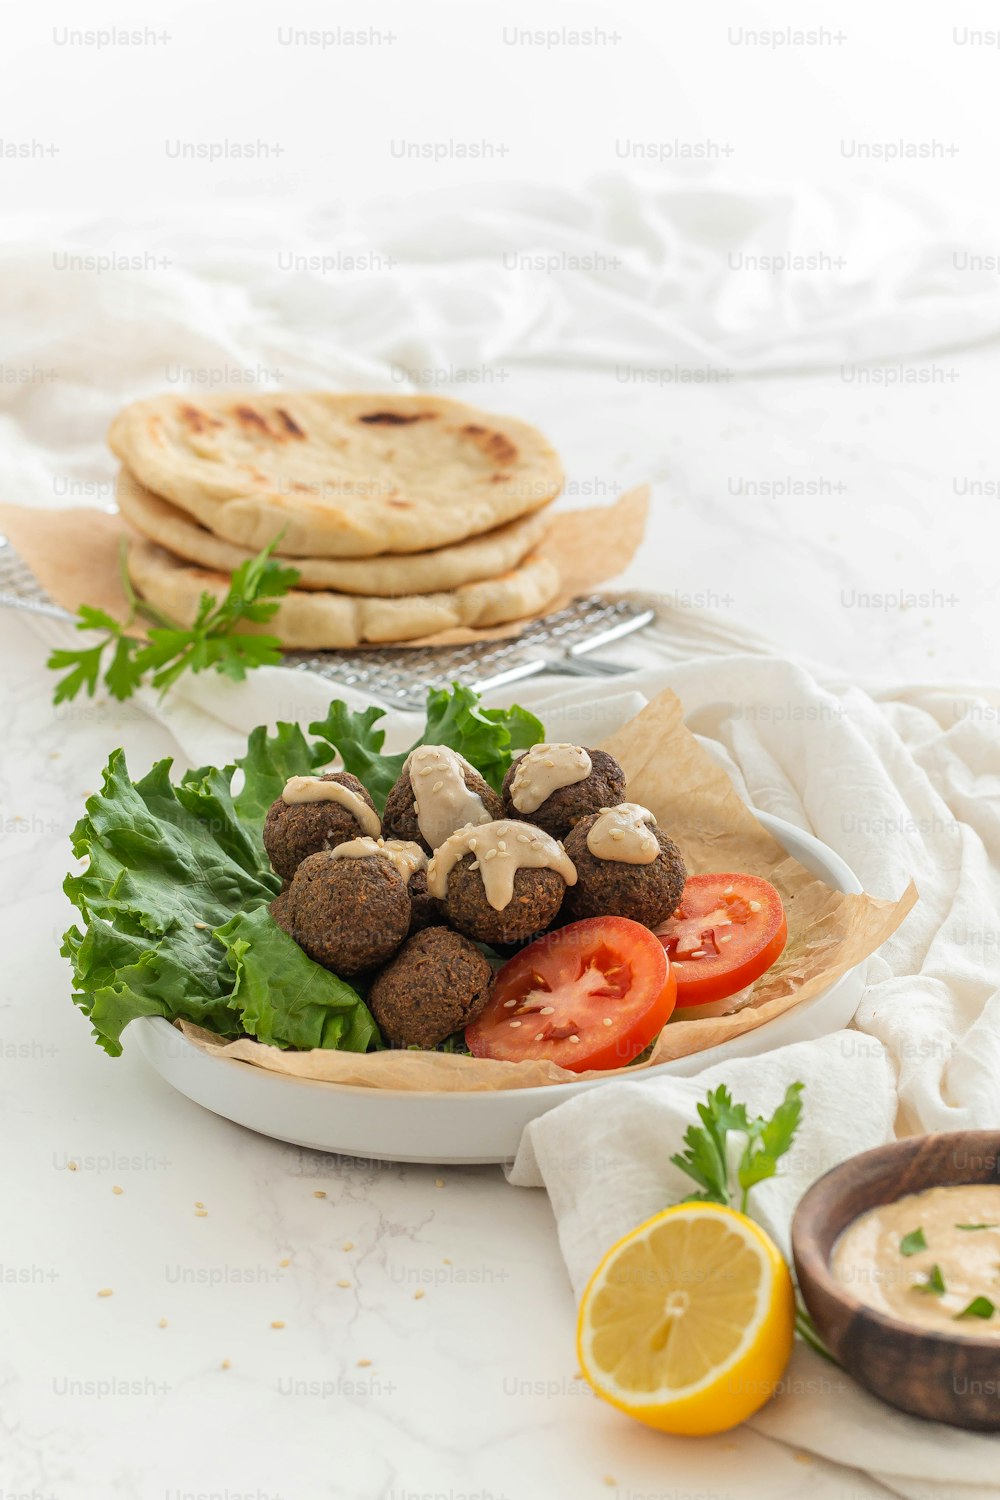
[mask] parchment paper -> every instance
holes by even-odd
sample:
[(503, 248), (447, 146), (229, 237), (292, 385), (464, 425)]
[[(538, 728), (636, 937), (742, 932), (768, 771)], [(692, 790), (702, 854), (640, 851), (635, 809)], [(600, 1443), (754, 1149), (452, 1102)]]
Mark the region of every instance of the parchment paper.
[[(134, 534), (117, 515), (85, 507), (47, 511), (0, 504), (0, 528), (55, 602), (73, 613), (84, 603), (100, 608), (123, 622), (128, 616), (128, 604), (120, 576), (119, 552), (121, 537)], [(649, 504), (649, 486), (641, 486), (622, 495), (613, 505), (552, 513), (550, 531), (536, 550), (553, 561), (559, 570), (563, 585), (559, 595), (539, 613), (548, 615), (566, 606), (574, 596), (589, 591), (625, 570), (640, 545), (645, 529)], [(539, 614), (485, 630), (457, 628), (395, 645), (391, 648), (456, 645), (517, 637)], [(380, 646), (365, 643), (363, 650), (378, 650)]]
[(918, 896), (912, 883), (897, 901), (834, 891), (788, 856), (745, 806), (729, 780), (684, 725), (681, 703), (673, 693), (664, 692), (604, 745), (621, 762), (628, 779), (628, 798), (650, 807), (662, 828), (678, 843), (690, 873), (745, 872), (765, 877), (776, 886), (785, 905), (790, 938), (781, 959), (755, 984), (750, 1004), (732, 1015), (667, 1023), (647, 1062), (622, 1069), (576, 1074), (544, 1061), (515, 1063), (438, 1053), (386, 1052), (361, 1055), (332, 1051), (286, 1052), (245, 1039), (228, 1044), (189, 1023), (180, 1023), (184, 1033), (206, 1051), (300, 1077), (387, 1089), (453, 1092), (529, 1087), (637, 1071), (654, 1063), (692, 1054), (744, 1034), (817, 994), (871, 954), (900, 925)]

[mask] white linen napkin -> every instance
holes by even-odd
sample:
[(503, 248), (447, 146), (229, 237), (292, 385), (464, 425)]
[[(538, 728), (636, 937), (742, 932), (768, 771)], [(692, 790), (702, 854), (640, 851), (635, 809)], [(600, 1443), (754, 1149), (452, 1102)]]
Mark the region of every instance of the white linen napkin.
[[(644, 1078), (607, 1084), (596, 1098), (580, 1094), (528, 1125), (509, 1177), (516, 1186), (545, 1186), (552, 1204), (562, 1252), (577, 1297), (606, 1250), (639, 1223), (698, 1189), (671, 1161), (708, 1090), (724, 1083), (752, 1114), (771, 1115), (791, 1082), (804, 1082), (802, 1122), (790, 1152), (781, 1161), (778, 1176), (752, 1189), (750, 1211), (789, 1258), (791, 1221), (797, 1201), (816, 1178), (849, 1156), (892, 1140), (896, 1106), (893, 1070), (886, 1050), (876, 1041), (849, 1029), (757, 1057), (715, 1065), (693, 1078)], [(906, 1499), (996, 1500), (999, 1446), (995, 1438), (964, 1433), (908, 1417), (885, 1406), (804, 1345), (797, 1346), (777, 1397), (748, 1423), (754, 1430), (790, 1445), (863, 1470)]]

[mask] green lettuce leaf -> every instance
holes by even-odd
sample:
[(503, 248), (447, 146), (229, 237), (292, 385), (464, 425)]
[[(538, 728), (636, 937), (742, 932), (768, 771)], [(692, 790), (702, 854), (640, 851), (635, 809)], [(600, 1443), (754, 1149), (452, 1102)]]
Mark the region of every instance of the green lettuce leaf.
[[(86, 871), (66, 878), (64, 889), (81, 914), (86, 931), (73, 927), (65, 935), (62, 951), (73, 965), (74, 999), (90, 1020), (98, 1043), (112, 1055), (120, 1055), (122, 1030), (138, 1015), (186, 1019), (228, 1038), (258, 1025), (269, 1027), (278, 1045), (299, 1045), (294, 1036), (312, 1033), (324, 1038), (315, 1044), (363, 1049), (378, 1038), (369, 1014), (352, 990), (313, 962), (273, 923), (267, 908), (281, 884), (267, 866), (256, 828), (241, 821), (230, 788), (235, 768), (205, 769), (171, 784), (169, 760), (161, 761), (138, 783), (131, 782), (123, 752), (117, 749), (109, 759), (101, 791), (90, 798), (72, 837), (74, 854), (89, 861)], [(234, 963), (235, 949), (214, 934), (246, 921), (256, 956)], [(262, 964), (266, 967), (268, 1021), (257, 993)], [(254, 1005), (248, 1023), (241, 1024), (241, 996)], [(307, 1018), (325, 1007), (329, 1017), (323, 1025)]]
[(243, 773), (244, 783), (233, 802), (241, 822), (251, 826), (260, 835), (269, 807), (281, 794), (288, 779), (293, 776), (312, 774), (330, 759), (329, 747), (324, 744), (309, 744), (297, 724), (279, 722), (272, 736), (262, 725), (250, 733), (246, 754), (236, 760), (236, 766)]
[[(228, 965), (237, 979), (229, 1003), (239, 1013), (243, 1028), (259, 1041), (280, 1047), (327, 1048), (363, 1052), (380, 1043), (379, 1031), (359, 995), (350, 985), (316, 963), (277, 925), (265, 907), (240, 912), (214, 934), (225, 946)], [(274, 982), (276, 974), (281, 976), (280, 985)]]
[(381, 813), (388, 795), (403, 766), (409, 751), (421, 744), (443, 744), (461, 753), (498, 792), (516, 751), (544, 740), (544, 727), (536, 717), (517, 705), (507, 709), (481, 709), (478, 694), (456, 683), (450, 690), (428, 690), (425, 731), (408, 750), (389, 755), (382, 753), (385, 732), (377, 726), (386, 711), (373, 705), (362, 713), (350, 711), (340, 699), (332, 703), (325, 719), (310, 724), (309, 731), (339, 753), (346, 769), (362, 779)]
[(309, 724), (310, 733), (318, 736), (325, 746), (325, 757), (328, 761), (338, 751), (346, 770), (359, 778), (367, 788), (380, 814), (384, 809), (387, 797), (409, 753), (405, 751), (392, 755), (381, 754), (385, 731), (374, 726), (385, 717), (385, 709), (373, 706), (362, 712), (351, 711), (341, 699), (331, 702), (326, 718)]

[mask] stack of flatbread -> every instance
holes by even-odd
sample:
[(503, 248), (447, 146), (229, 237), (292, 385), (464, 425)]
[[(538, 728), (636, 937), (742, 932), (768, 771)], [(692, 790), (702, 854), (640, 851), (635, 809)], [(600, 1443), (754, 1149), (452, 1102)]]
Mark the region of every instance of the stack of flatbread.
[(172, 620), (189, 626), (204, 592), (223, 596), (235, 568), (277, 537), (276, 553), (301, 575), (264, 629), (290, 648), (337, 648), (413, 640), (460, 628), (494, 627), (542, 612), (561, 592), (558, 568), (539, 548), (547, 528), (546, 508), (563, 487), (559, 457), (536, 428), (433, 395), (294, 394), (163, 396), (130, 404), (113, 423), (108, 442), (123, 466), (118, 485), (119, 510), (140, 538), (130, 544), (127, 566), (138, 593)]

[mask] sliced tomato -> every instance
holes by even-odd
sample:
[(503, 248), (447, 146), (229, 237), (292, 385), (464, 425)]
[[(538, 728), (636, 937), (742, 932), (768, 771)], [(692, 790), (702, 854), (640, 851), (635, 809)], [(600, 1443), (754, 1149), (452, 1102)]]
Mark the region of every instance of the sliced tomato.
[(676, 988), (666, 951), (655, 935), (639, 923), (610, 915), (578, 921), (547, 934), (517, 954), (497, 974), (486, 1010), (465, 1031), (466, 1042), (474, 1056), (514, 1061), (543, 1058), (573, 1071), (620, 1067), (635, 1059), (658, 1034), (674, 1009)]
[(749, 874), (709, 874), (692, 876), (686, 882), (680, 904), (673, 916), (656, 930), (669, 956), (677, 981), (677, 1005), (684, 1008), (714, 1002), (735, 994), (761, 976), (781, 955), (787, 940), (787, 924), (780, 896), (771, 883)]

